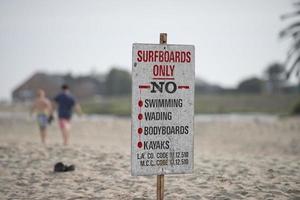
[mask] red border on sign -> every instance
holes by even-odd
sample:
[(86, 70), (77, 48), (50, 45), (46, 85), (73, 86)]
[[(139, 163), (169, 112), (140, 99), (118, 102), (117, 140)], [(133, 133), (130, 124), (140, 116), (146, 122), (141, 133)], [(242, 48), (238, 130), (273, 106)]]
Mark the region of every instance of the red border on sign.
[(187, 86), (178, 86), (178, 89), (189, 89), (191, 87)]
[(149, 89), (150, 87), (150, 85), (139, 85), (139, 88), (142, 89)]
[(153, 80), (174, 80), (174, 78), (172, 77), (154, 77)]

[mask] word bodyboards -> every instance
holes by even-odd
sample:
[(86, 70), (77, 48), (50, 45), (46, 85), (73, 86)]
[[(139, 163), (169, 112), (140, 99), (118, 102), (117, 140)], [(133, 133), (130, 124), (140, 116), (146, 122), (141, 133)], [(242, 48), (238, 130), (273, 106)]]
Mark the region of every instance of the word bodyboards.
[(193, 133), (194, 111), (194, 88), (195, 66), (194, 45), (188, 45), (147, 44), (133, 44), (132, 54), (132, 106), (131, 149), (131, 171), (133, 176), (142, 175), (152, 175), (171, 174), (192, 173), (193, 167)]

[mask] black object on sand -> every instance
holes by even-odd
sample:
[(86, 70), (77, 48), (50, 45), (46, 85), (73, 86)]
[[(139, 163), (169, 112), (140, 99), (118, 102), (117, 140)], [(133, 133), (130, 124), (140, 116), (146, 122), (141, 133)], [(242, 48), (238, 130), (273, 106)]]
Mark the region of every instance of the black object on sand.
[(75, 166), (73, 165), (68, 165), (70, 166), (65, 165), (61, 162), (59, 162), (55, 164), (54, 168), (54, 172), (64, 172), (73, 171), (75, 170)]

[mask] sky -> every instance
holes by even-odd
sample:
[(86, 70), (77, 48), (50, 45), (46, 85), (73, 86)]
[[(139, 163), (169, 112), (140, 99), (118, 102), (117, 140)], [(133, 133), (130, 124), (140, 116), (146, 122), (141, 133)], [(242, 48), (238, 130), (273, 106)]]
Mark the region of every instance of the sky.
[(280, 16), (292, 10), (291, 1), (285, 0), (181, 0), (88, 0), (0, 0), (0, 99), (10, 99), (12, 90), (36, 72), (40, 71), (52, 73), (71, 73), (75, 75), (88, 74), (93, 72), (106, 73), (114, 65), (131, 71), (132, 49), (132, 43), (159, 43), (159, 33), (164, 32), (168, 33), (168, 44), (195, 44), (196, 76), (213, 83), (220, 84), (226, 87), (234, 87), (243, 79), (253, 76), (261, 76), (266, 67), (274, 62), (284, 62), (289, 42), (278, 38), (278, 32), (288, 24), (280, 20)]

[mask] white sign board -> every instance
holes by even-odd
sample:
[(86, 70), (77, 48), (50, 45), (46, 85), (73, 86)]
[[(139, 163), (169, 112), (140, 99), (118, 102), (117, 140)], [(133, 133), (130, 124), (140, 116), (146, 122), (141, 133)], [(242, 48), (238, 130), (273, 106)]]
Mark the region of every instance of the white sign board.
[(188, 173), (192, 173), (193, 167), (193, 132), (194, 110), (194, 88), (195, 66), (194, 45), (146, 44), (133, 44), (132, 55), (132, 101), (131, 154), (131, 165), (132, 175), (152, 175)]

